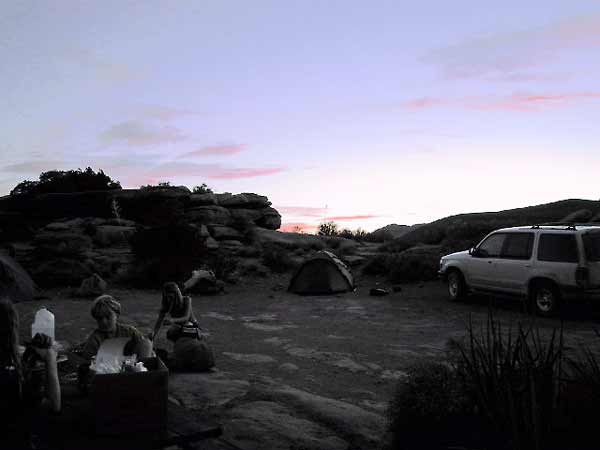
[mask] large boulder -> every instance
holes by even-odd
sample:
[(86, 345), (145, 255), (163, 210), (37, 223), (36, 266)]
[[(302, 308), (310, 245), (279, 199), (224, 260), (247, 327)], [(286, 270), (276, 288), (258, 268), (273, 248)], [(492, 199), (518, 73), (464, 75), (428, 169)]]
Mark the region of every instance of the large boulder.
[(275, 209), (271, 207), (267, 207), (260, 210), (263, 216), (255, 222), (260, 227), (272, 230), (278, 230), (281, 226), (281, 215)]
[(78, 296), (85, 297), (93, 297), (101, 295), (105, 293), (107, 289), (107, 284), (98, 274), (94, 273), (89, 277), (84, 279), (76, 293)]
[(214, 206), (201, 206), (188, 209), (185, 213), (185, 219), (190, 222), (194, 222), (202, 224), (207, 224), (211, 223), (214, 224), (229, 225), (231, 221), (231, 215), (228, 209), (221, 206), (212, 205)]
[(130, 238), (136, 231), (136, 227), (126, 226), (107, 225), (97, 226), (93, 241), (98, 245), (102, 247), (113, 246), (111, 245), (127, 244)]
[(47, 259), (35, 268), (31, 270), (32, 277), (39, 285), (44, 287), (61, 286), (80, 286), (82, 280), (88, 277), (93, 273), (90, 267), (91, 263), (81, 261), (73, 259), (63, 258)]
[(41, 256), (47, 255), (65, 257), (63, 256), (79, 257), (85, 254), (92, 246), (92, 239), (88, 236), (75, 230), (57, 231), (43, 230), (35, 235), (34, 242), (36, 249), (36, 253)]
[(243, 193), (234, 195), (225, 196), (219, 199), (219, 205), (230, 208), (237, 208), (256, 209), (265, 208), (271, 206), (271, 202), (269, 202), (267, 196), (262, 196), (252, 193)]
[(205, 193), (203, 194), (194, 194), (190, 195), (189, 200), (189, 205), (192, 207), (200, 206), (217, 205), (217, 199), (216, 194), (210, 193)]
[(221, 225), (211, 224), (207, 226), (212, 237), (219, 241), (224, 240), (239, 240), (243, 238), (243, 234), (233, 228)]
[(232, 219), (233, 223), (245, 223), (254, 224), (262, 218), (263, 214), (261, 210), (253, 209), (237, 208), (235, 209), (231, 209), (230, 212)]

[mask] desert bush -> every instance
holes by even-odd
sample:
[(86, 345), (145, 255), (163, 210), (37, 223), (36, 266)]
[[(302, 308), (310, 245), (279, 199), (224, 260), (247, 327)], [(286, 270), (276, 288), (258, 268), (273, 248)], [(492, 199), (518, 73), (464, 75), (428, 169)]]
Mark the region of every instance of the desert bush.
[(276, 245), (268, 245), (263, 248), (262, 258), (261, 259), (263, 264), (274, 272), (283, 273), (293, 269), (296, 265), (294, 261), (291, 257), (288, 250)]
[(64, 193), (121, 189), (120, 183), (113, 180), (101, 170), (96, 172), (88, 166), (85, 170), (80, 169), (64, 171), (54, 170), (41, 173), (38, 181), (32, 181), (26, 180), (18, 184), (10, 193), (10, 195), (35, 195), (49, 193)]
[(368, 275), (387, 275), (394, 261), (398, 259), (398, 255), (389, 253), (383, 253), (375, 256), (369, 259), (365, 264), (362, 270), (363, 274)]
[(198, 186), (194, 186), (194, 187), (192, 191), (193, 194), (204, 194), (213, 193), (213, 191), (206, 183), (202, 183), (202, 184)]
[(482, 430), (481, 423), (474, 427), (477, 422), (481, 422), (476, 416), (474, 398), (458, 372), (448, 365), (440, 363), (421, 363), (408, 368), (406, 377), (398, 383), (396, 390), (387, 410), (388, 422), (388, 429), (391, 434), (390, 448), (395, 450), (444, 449), (454, 446), (469, 444), (473, 445), (478, 438), (477, 433)]
[(327, 221), (320, 224), (319, 223), (317, 235), (328, 236), (334, 236), (338, 235), (338, 224), (332, 221)]
[(558, 330), (554, 329), (550, 337), (542, 338), (540, 330), (531, 323), (526, 325), (519, 323), (516, 330), (510, 328), (503, 330), (501, 323), (495, 320), (490, 309), (486, 326), (477, 334), (470, 319), (468, 323), (466, 342), (457, 344), (460, 352), (460, 368), (466, 382), (474, 391), (478, 405), (495, 435), (498, 448), (511, 448), (516, 450), (535, 449), (539, 450), (552, 447), (552, 435), (558, 414), (559, 398), (564, 378), (564, 354), (565, 350), (562, 327)]
[(439, 257), (431, 254), (408, 254), (400, 254), (396, 257), (389, 260), (388, 277), (390, 281), (394, 283), (410, 282), (416, 282), (433, 280), (437, 278), (437, 270), (439, 263)]

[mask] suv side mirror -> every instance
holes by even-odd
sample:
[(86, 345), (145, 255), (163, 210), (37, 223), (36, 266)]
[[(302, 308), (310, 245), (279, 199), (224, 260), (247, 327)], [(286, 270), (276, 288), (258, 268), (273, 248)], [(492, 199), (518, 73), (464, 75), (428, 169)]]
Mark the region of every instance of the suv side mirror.
[(478, 257), (480, 254), (479, 250), (475, 247), (471, 247), (469, 250), (469, 254), (474, 257)]

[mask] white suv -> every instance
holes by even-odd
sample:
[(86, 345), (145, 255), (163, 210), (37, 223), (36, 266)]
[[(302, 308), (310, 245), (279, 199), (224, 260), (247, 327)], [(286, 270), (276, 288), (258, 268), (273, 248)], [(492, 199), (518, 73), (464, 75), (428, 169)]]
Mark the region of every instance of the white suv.
[(451, 299), (456, 300), (465, 296), (469, 291), (516, 295), (529, 300), (531, 307), (540, 315), (551, 315), (556, 313), (562, 301), (577, 299), (600, 299), (600, 225), (535, 225), (500, 229), (489, 234), (476, 246), (467, 251), (463, 251), (443, 256), (440, 261), (439, 275), (448, 282), (448, 291)]

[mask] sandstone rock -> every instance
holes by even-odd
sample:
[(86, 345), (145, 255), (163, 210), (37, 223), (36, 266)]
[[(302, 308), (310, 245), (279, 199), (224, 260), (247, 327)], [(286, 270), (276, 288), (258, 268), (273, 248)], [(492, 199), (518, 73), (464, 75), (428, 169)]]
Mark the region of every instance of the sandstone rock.
[(250, 383), (244, 380), (228, 379), (226, 373), (213, 369), (212, 373), (196, 373), (192, 374), (180, 373), (172, 373), (169, 377), (169, 391), (176, 398), (186, 407), (193, 409), (210, 409), (227, 404), (234, 400), (245, 396), (250, 388)]
[(323, 449), (334, 450), (344, 450), (348, 449), (348, 443), (336, 436), (334, 431), (325, 426), (297, 415), (294, 410), (284, 405), (271, 401), (255, 401), (238, 406), (228, 412), (228, 431), (236, 445), (247, 450), (260, 449), (290, 449), (319, 450)]
[(244, 244), (237, 240), (228, 239), (220, 241), (220, 247), (225, 249), (232, 250), (237, 250), (244, 247)]
[(347, 255), (345, 255), (341, 257), (341, 258), (343, 262), (352, 267), (358, 266), (359, 265), (366, 261), (366, 258), (361, 256)]
[(36, 234), (34, 241), (36, 248), (36, 252), (43, 255), (46, 254), (60, 256), (75, 256), (83, 254), (92, 247), (92, 241), (90, 237), (84, 234), (73, 231), (66, 231), (54, 232), (45, 230)]
[(112, 218), (107, 220), (106, 220), (104, 224), (109, 225), (128, 227), (133, 227), (137, 226), (135, 221), (122, 218)]
[(261, 227), (273, 230), (279, 229), (281, 225), (281, 216), (274, 208), (268, 207), (260, 210), (262, 213), (262, 217), (256, 221), (256, 224)]
[(208, 250), (215, 250), (219, 248), (219, 244), (214, 238), (210, 237), (207, 237), (205, 241), (205, 245)]
[(83, 262), (75, 259), (59, 258), (44, 261), (31, 271), (32, 278), (41, 286), (45, 287), (58, 286), (79, 286), (83, 280), (92, 274), (92, 270)]
[(237, 208), (235, 209), (231, 209), (230, 213), (234, 223), (244, 222), (254, 224), (264, 215), (260, 210), (254, 209)]
[(199, 228), (199, 236), (205, 238), (211, 237), (210, 236), (210, 234), (206, 225), (202, 224)]
[(94, 238), (94, 242), (100, 246), (105, 247), (117, 244), (127, 244), (131, 236), (136, 233), (136, 228), (131, 226), (103, 225), (97, 227)]
[(224, 197), (219, 199), (219, 205), (230, 208), (241, 208), (256, 209), (265, 208), (270, 206), (271, 204), (266, 196), (262, 196), (252, 193), (243, 193)]
[(231, 215), (228, 209), (220, 206), (212, 205), (214, 206), (202, 206), (191, 208), (185, 211), (185, 219), (189, 221), (204, 224), (208, 224), (210, 223), (215, 224), (228, 225), (231, 220)]
[(60, 222), (54, 222), (47, 224), (44, 228), (45, 230), (53, 232), (60, 231), (67, 231), (71, 228), (68, 224)]
[(216, 202), (217, 200), (217, 205), (221, 205), (221, 201), (225, 201), (234, 195), (228, 192), (226, 192), (224, 193), (215, 194)]
[(208, 229), (213, 238), (220, 241), (223, 240), (238, 240), (243, 238), (243, 235), (238, 231), (232, 228), (226, 226), (218, 225), (210, 224), (212, 225), (208, 225)]
[(107, 284), (98, 274), (94, 273), (89, 277), (83, 280), (79, 288), (76, 293), (78, 296), (85, 297), (93, 297), (101, 295), (105, 293), (107, 289)]
[(217, 198), (215, 194), (211, 193), (207, 193), (203, 194), (194, 194), (190, 195), (189, 200), (189, 205), (193, 207), (199, 206), (216, 205), (217, 203)]

